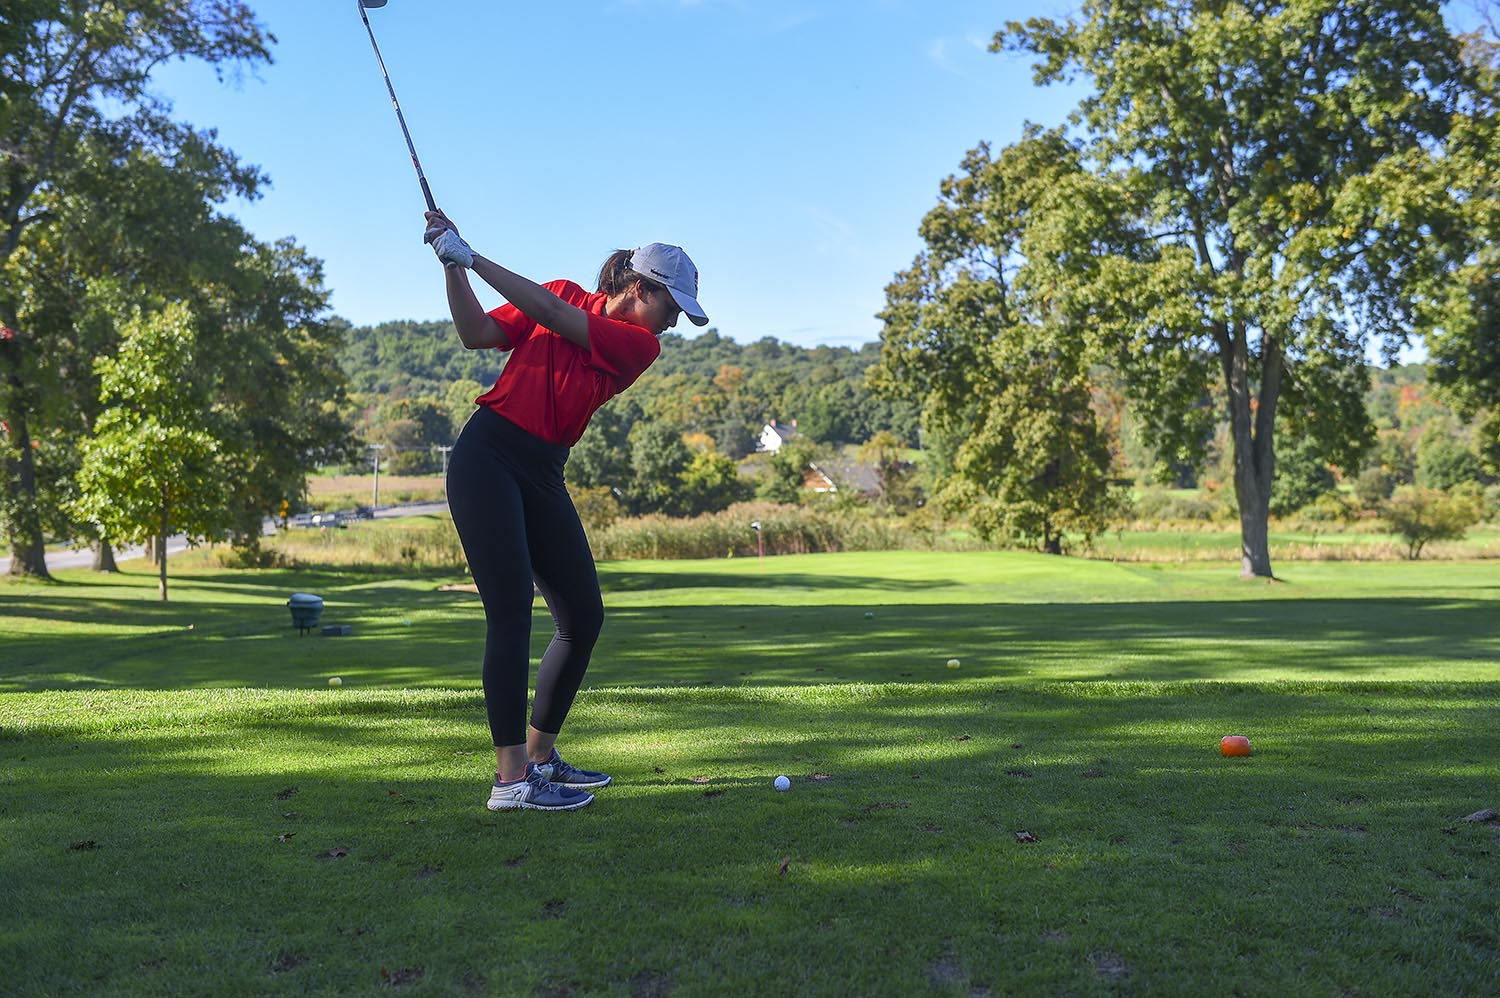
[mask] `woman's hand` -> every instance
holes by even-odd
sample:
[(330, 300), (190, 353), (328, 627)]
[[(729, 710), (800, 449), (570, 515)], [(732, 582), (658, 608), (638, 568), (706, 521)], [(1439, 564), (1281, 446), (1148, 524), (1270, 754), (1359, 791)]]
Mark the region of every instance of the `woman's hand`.
[(451, 231), (457, 236), (458, 228), (441, 210), (425, 212), (424, 216), (426, 227), (423, 237), (423, 243), (431, 244), (443, 231)]
[(428, 227), (424, 231), (424, 242), (431, 244), (437, 257), (449, 268), (467, 268), (472, 267), (475, 255), (472, 249), (459, 235), (457, 228), (440, 210), (423, 213)]

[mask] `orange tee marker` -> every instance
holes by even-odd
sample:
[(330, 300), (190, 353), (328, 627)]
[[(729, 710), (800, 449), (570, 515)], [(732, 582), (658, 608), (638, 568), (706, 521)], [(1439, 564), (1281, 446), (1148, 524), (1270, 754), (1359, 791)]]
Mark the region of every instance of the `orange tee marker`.
[(1245, 736), (1231, 735), (1222, 738), (1220, 744), (1222, 754), (1227, 757), (1236, 756), (1251, 756), (1251, 748), (1249, 739)]

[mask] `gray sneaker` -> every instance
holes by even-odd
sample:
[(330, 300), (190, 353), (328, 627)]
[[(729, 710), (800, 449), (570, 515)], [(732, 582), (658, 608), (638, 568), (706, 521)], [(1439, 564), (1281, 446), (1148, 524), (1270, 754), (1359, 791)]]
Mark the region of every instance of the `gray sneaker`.
[(536, 764), (528, 762), (524, 779), (502, 783), (497, 777), (487, 804), (488, 809), (494, 811), (509, 809), (568, 810), (584, 807), (593, 801), (594, 795), (585, 791), (559, 785), (548, 780)]
[(604, 787), (611, 782), (611, 777), (605, 773), (583, 770), (575, 767), (563, 760), (555, 747), (550, 757), (545, 763), (537, 764), (539, 770), (546, 779), (560, 786), (579, 789)]

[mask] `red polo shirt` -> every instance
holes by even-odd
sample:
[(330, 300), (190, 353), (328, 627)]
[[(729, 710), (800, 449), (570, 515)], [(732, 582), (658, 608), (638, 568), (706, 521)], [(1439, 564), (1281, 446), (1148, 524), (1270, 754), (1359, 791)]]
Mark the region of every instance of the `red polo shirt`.
[(587, 313), (590, 348), (586, 350), (536, 322), (510, 303), (489, 312), (508, 336), (513, 351), (494, 386), (475, 401), (536, 436), (549, 442), (571, 446), (578, 441), (595, 411), (634, 382), (660, 354), (660, 345), (654, 334), (640, 326), (608, 318), (603, 314), (608, 295), (586, 292), (574, 282), (559, 280), (544, 285), (550, 292)]

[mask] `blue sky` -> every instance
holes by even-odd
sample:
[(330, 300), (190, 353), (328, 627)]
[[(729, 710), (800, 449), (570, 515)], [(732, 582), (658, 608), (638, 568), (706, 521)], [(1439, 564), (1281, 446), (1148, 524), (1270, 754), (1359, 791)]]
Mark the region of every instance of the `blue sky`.
[[(369, 15), (435, 197), (479, 252), (540, 282), (565, 276), (589, 287), (611, 249), (662, 240), (685, 247), (701, 271), (700, 301), (720, 333), (745, 343), (768, 335), (800, 345), (857, 345), (878, 339), (885, 284), (922, 248), (916, 227), (965, 153), (985, 139), (1000, 147), (1017, 139), (1026, 120), (1058, 125), (1079, 99), (1077, 90), (1032, 85), (1030, 57), (986, 50), (1006, 20), (1067, 15), (1073, 3), (1049, 0), (588, 0), (553, 4), (524, 0), (392, 0)], [(359, 325), (394, 319), (444, 319), (448, 315), (439, 265), (420, 240), (422, 196), (354, 0), (257, 0), (254, 8), (277, 39), (273, 65), (222, 84), (201, 64), (173, 64), (159, 72), (157, 91), (174, 101), (176, 118), (218, 130), (221, 142), (269, 174), (272, 184), (259, 201), (228, 206), (261, 240), (291, 235), (324, 261), (334, 311)], [(1474, 20), (1467, 0), (1449, 8), (1461, 22)], [(499, 304), (498, 295), (480, 286), (481, 302)]]
[[(683, 245), (701, 270), (701, 301), (718, 331), (744, 343), (769, 335), (802, 345), (858, 345), (878, 338), (885, 285), (921, 248), (916, 226), (966, 151), (985, 139), (1001, 146), (1019, 137), (1024, 120), (1059, 123), (1077, 98), (1058, 88), (1034, 88), (1028, 58), (985, 50), (1006, 19), (1063, 14), (1068, 3), (938, 0), (592, 0), (563, 4), (485, 0), (392, 0), (369, 15), (434, 195), (479, 252), (538, 281), (566, 277), (589, 285), (609, 250), (658, 240)], [(228, 206), (263, 241), (290, 235), (325, 262), (334, 311), (355, 323), (447, 317), (440, 266), (420, 241), (422, 197), (354, 0), (261, 0), (253, 5), (277, 40), (274, 64), (222, 85), (199, 64), (175, 64), (159, 72), (157, 91), (173, 100), (176, 118), (218, 130), (220, 141), (270, 175), (271, 185), (259, 201)], [(481, 301), (499, 305), (498, 295), (481, 287)]]

